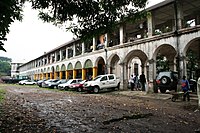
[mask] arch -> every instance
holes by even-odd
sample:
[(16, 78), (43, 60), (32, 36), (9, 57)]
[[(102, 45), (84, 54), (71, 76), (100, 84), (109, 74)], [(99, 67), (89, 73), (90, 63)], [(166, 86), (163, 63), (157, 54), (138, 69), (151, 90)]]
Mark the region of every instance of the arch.
[(54, 71), (59, 72), (60, 69), (58, 64), (56, 67), (56, 70)]
[[(176, 60), (177, 52), (173, 46), (169, 44), (163, 44), (161, 45), (157, 48), (153, 54), (153, 60), (156, 61), (157, 61), (157, 57), (161, 57), (163, 56), (168, 63), (169, 67), (168, 69), (171, 70), (176, 71), (176, 62), (175, 62)], [(166, 69), (160, 65), (160, 67), (156, 67), (159, 65), (155, 62), (154, 71), (155, 69), (155, 75), (160, 71), (162, 71), (164, 69)]]
[(54, 72), (55, 68), (54, 70), (54, 66), (51, 67), (51, 72)]
[(93, 66), (92, 61), (89, 59), (88, 59), (85, 61), (84, 68), (88, 69), (86, 68), (92, 68)]
[(49, 66), (47, 69), (48, 74), (50, 71), (51, 71)]
[(66, 71), (66, 67), (65, 64), (62, 64), (61, 69), (61, 71)]
[(73, 66), (72, 63), (69, 63), (67, 66), (67, 70), (73, 70)]
[(110, 73), (112, 73), (116, 75), (118, 78), (120, 75), (120, 68), (119, 64), (120, 60), (119, 56), (116, 54), (114, 54), (110, 60), (111, 60), (110, 63), (109, 67), (110, 69)]
[(82, 66), (80, 61), (76, 62), (74, 69), (82, 69)]
[(44, 74), (47, 70), (46, 67), (45, 69), (44, 67)]
[(98, 66), (99, 61), (103, 59), (103, 60), (105, 64), (104, 58), (100, 56), (96, 59), (96, 60), (94, 64), (96, 64), (93, 66)]

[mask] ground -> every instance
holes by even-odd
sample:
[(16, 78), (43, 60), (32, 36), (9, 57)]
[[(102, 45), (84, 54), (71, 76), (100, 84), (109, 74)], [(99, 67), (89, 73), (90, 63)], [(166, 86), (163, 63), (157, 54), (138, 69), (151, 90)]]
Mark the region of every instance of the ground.
[[(6, 91), (5, 98), (0, 106), (1, 115), (0, 120), (0, 132), (5, 133), (9, 132), (41, 133), (76, 133), (80, 132), (95, 133), (126, 133), (130, 132), (137, 133), (147, 133), (164, 132), (189, 133), (200, 132), (200, 112), (197, 106), (197, 100), (193, 99), (189, 102), (184, 102), (178, 99), (176, 102), (172, 102), (170, 98), (170, 94), (160, 95), (162, 94), (145, 94), (141, 92), (134, 93), (136, 92), (127, 91), (103, 92), (105, 93), (95, 94), (80, 93), (69, 91), (59, 91), (55, 89), (46, 89), (35, 86), (4, 85), (3, 85), (0, 85), (0, 89), (5, 89)], [(162, 98), (167, 97), (169, 98)]]

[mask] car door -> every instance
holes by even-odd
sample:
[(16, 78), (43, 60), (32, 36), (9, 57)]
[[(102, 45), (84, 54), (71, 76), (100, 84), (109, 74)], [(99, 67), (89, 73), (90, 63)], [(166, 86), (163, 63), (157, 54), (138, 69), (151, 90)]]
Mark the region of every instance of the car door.
[(108, 82), (110, 87), (116, 87), (116, 80), (114, 75), (108, 75)]
[(106, 76), (102, 76), (101, 81), (100, 79), (101, 85), (102, 90), (104, 88), (109, 88), (109, 84), (107, 74)]

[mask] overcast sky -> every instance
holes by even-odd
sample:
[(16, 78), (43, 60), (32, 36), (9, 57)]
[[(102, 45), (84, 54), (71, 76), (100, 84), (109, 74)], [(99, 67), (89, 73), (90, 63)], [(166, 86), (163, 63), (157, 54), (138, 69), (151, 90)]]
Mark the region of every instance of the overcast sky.
[[(10, 32), (7, 36), (8, 41), (4, 42), (4, 47), (7, 51), (8, 52), (0, 51), (0, 56), (11, 58), (13, 62), (26, 62), (36, 58), (56, 47), (65, 43), (73, 39), (73, 34), (68, 32), (65, 32), (64, 29), (61, 29), (49, 23), (43, 23), (42, 20), (39, 20), (37, 14), (38, 16), (38, 11), (34, 10), (31, 9), (30, 4), (26, 4), (23, 15), (24, 15), (23, 20), (22, 22), (16, 21), (12, 24), (10, 28)], [(153, 5), (159, 2), (164, 1), (162, 0), (149, 0), (149, 5)]]

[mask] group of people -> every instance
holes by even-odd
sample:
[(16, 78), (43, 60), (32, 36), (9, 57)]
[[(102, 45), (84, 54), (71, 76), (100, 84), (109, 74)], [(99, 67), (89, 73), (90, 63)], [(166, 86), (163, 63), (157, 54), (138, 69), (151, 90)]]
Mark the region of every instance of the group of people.
[(144, 73), (143, 71), (142, 73), (139, 77), (138, 74), (134, 75), (132, 74), (129, 81), (130, 87), (130, 88), (132, 91), (135, 90), (139, 90), (146, 91), (145, 85), (146, 83), (146, 79)]

